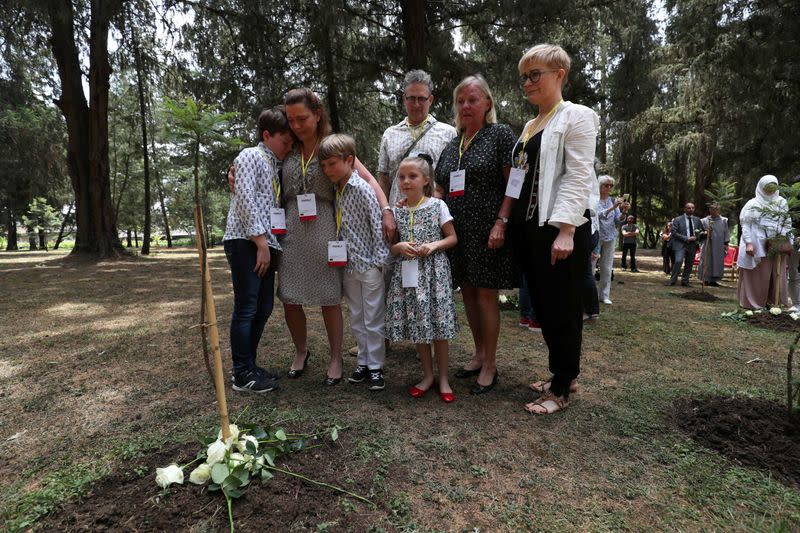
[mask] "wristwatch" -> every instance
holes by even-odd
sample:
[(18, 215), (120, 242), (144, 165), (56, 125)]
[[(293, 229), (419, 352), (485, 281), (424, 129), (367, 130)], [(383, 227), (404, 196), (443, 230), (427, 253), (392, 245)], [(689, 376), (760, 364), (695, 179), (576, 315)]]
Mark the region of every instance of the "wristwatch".
[(498, 216), (497, 215), (496, 220), (499, 220), (505, 224), (507, 224), (509, 219), (506, 217)]
[(392, 211), (392, 207), (389, 205), (388, 205), (380, 209), (383, 211)]

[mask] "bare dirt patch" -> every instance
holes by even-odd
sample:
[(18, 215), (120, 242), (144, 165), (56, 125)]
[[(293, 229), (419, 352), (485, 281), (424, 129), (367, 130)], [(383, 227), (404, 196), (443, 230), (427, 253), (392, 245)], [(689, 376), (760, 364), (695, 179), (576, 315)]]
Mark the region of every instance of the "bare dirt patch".
[(796, 321), (790, 317), (787, 313), (783, 313), (780, 315), (774, 316), (765, 312), (763, 313), (756, 313), (752, 316), (747, 318), (747, 323), (759, 327), (776, 331), (784, 331), (795, 332), (800, 331), (800, 321)]
[(786, 407), (775, 402), (755, 398), (737, 397), (717, 397), (708, 399), (679, 399), (673, 405), (669, 415), (673, 423), (693, 439), (707, 447), (719, 451), (731, 460), (740, 464), (768, 471), (783, 483), (796, 487), (800, 487), (800, 418), (796, 417), (790, 422), (787, 417)]
[(705, 302), (712, 302), (717, 301), (720, 299), (709, 292), (701, 291), (689, 291), (681, 294), (680, 295), (681, 298)]
[[(154, 483), (154, 469), (173, 462), (186, 463), (194, 458), (199, 445), (194, 442), (169, 447), (130, 461), (104, 480), (93, 485), (84, 497), (63, 505), (39, 523), (43, 531), (216, 531), (229, 531), (225, 497), (220, 492), (209, 492), (206, 486), (194, 485), (188, 482), (188, 468), (184, 486), (174, 485), (163, 491)], [(374, 519), (375, 510), (358, 501), (326, 488), (307, 483), (297, 478), (278, 473), (265, 486), (256, 481), (248, 485), (244, 496), (233, 502), (234, 525), (237, 531), (246, 532), (283, 531), (294, 528), (303, 530), (326, 524), (337, 531), (345, 525), (355, 531), (364, 531)], [(296, 472), (316, 480), (336, 485), (361, 495), (367, 495), (372, 485), (374, 464), (355, 461), (341, 452), (348, 442), (344, 438), (336, 443), (328, 442), (321, 447), (288, 456), (278, 467)]]

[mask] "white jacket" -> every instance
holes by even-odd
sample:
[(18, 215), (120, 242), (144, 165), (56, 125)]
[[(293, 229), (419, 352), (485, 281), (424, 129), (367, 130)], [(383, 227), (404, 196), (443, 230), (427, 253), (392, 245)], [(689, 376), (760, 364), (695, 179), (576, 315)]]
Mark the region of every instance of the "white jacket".
[(563, 222), (578, 227), (588, 220), (582, 215), (590, 206), (590, 196), (597, 185), (593, 166), (595, 154), (597, 132), (599, 127), (599, 117), (591, 108), (565, 101), (544, 129), (541, 140), (538, 197), (539, 225), (549, 224), (559, 228)]

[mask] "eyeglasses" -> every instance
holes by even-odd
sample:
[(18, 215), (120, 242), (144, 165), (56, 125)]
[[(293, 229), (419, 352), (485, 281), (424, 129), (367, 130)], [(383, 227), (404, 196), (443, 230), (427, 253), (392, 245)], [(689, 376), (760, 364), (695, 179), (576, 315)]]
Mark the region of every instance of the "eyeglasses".
[(609, 183), (605, 183), (600, 186), (605, 187), (613, 188), (613, 184)]
[(414, 104), (423, 104), (427, 102), (430, 98), (430, 95), (425, 97), (419, 96), (412, 96), (404, 95), (404, 98), (406, 102)]
[(525, 85), (526, 81), (530, 81), (533, 85), (540, 81), (543, 74), (546, 73), (558, 72), (559, 69), (555, 69), (553, 70), (543, 70), (545, 71), (537, 70), (533, 70), (527, 73), (521, 75), (519, 79), (520, 85)]

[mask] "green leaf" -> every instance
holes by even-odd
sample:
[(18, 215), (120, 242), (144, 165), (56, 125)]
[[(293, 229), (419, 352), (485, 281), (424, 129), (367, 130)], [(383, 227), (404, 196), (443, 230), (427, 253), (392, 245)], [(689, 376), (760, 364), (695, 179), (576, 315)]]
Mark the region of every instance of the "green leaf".
[(264, 451), (263, 456), (269, 465), (274, 467), (275, 466), (274, 459), (275, 455), (274, 454), (273, 448), (269, 448), (265, 450)]
[(335, 426), (331, 429), (331, 434), (330, 432), (331, 438), (334, 442), (335, 441), (338, 439), (338, 428), (339, 427)]
[(230, 472), (226, 464), (222, 463), (217, 463), (212, 467), (211, 474), (211, 478), (214, 483), (220, 484), (228, 477)]
[(267, 432), (261, 427), (254, 427), (251, 431), (247, 432), (258, 440), (263, 440), (268, 438), (269, 436)]
[(274, 475), (270, 471), (266, 469), (262, 469), (261, 472), (261, 478), (262, 484), (265, 483), (274, 477)]
[(208, 485), (209, 492), (210, 491), (217, 491), (221, 489), (221, 487), (219, 484), (215, 483), (212, 483)]
[(222, 489), (226, 492), (232, 488), (239, 488), (242, 484), (239, 478), (233, 475), (228, 475), (230, 476), (226, 477), (222, 484)]
[(256, 445), (251, 441), (247, 439), (245, 449), (246, 447), (246, 452), (251, 455), (256, 455), (257, 451)]
[(287, 439), (286, 435), (283, 429), (279, 429), (275, 432), (275, 436), (278, 440), (282, 441), (286, 441)]
[(241, 465), (236, 466), (231, 473), (231, 475), (239, 479), (242, 484), (246, 483), (249, 478), (249, 473), (246, 468), (244, 464), (239, 464)]
[(232, 488), (228, 489), (223, 489), (226, 495), (229, 497), (233, 499), (241, 497), (244, 493), (243, 491), (239, 490), (236, 488)]

